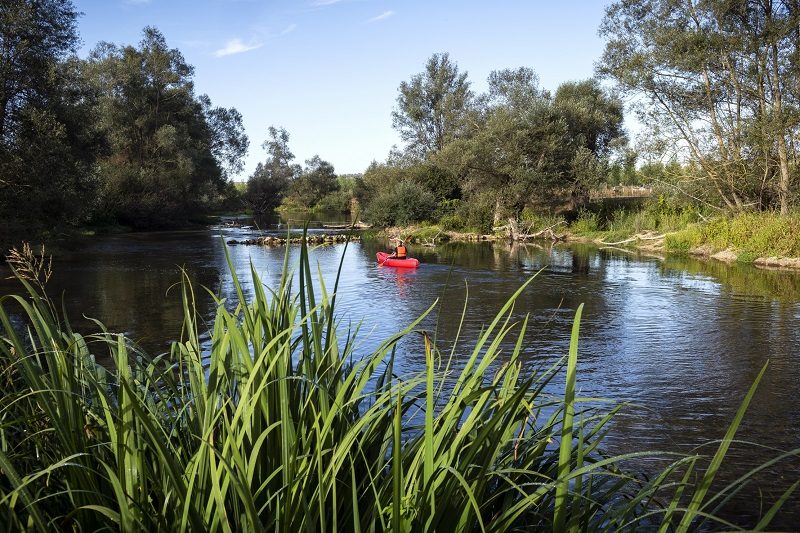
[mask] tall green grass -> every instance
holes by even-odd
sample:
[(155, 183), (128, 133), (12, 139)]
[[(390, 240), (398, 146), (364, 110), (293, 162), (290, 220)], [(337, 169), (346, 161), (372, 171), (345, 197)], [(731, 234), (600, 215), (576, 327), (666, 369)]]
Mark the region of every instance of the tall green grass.
[[(248, 299), (231, 265), (237, 302), (216, 299), (216, 314), (210, 327), (210, 342), (200, 343), (204, 322), (195, 307), (195, 291), (188, 279), (183, 280), (182, 303), (185, 317), (182, 338), (165, 354), (150, 356), (97, 322), (97, 333), (84, 336), (72, 330), (64, 315), (43, 294), (43, 280), (18, 273), (26, 294), (0, 298), (0, 384), (0, 530), (243, 531), (506, 531), (510, 530), (613, 531), (645, 528), (686, 531), (705, 521), (713, 528), (731, 526), (714, 516), (719, 507), (748, 477), (712, 495), (709, 489), (755, 389), (755, 383), (709, 466), (698, 473), (698, 456), (678, 457), (651, 479), (626, 472), (625, 463), (646, 453), (607, 457), (601, 445), (616, 410), (603, 414), (585, 408), (576, 393), (580, 308), (576, 312), (569, 352), (558, 365), (529, 374), (520, 359), (528, 319), (513, 321), (513, 306), (529, 280), (511, 297), (477, 339), (460, 339), (444, 354), (419, 324), (434, 307), (368, 354), (356, 353), (357, 328), (343, 335), (335, 313), (336, 285), (329, 293), (303, 247), (298, 266), (285, 263), (280, 284), (267, 290), (251, 268), (253, 296)], [(395, 375), (400, 339), (413, 333), (402, 348), (424, 354), (425, 368), (410, 376)], [(767, 513), (759, 527), (764, 529), (796, 487), (795, 482)], [(564, 379), (564, 396), (553, 397), (544, 391)], [(20, 307), (26, 324), (12, 325), (11, 306)], [(113, 362), (105, 367), (95, 363), (101, 356)]]

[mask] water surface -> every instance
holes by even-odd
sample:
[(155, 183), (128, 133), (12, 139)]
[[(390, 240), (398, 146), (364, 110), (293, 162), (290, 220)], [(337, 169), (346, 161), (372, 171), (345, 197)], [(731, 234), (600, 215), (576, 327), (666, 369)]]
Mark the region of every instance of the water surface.
[[(530, 371), (552, 365), (565, 355), (575, 309), (584, 302), (579, 361), (578, 395), (632, 403), (616, 421), (606, 446), (613, 454), (646, 449), (688, 452), (706, 441), (721, 438), (743, 397), (766, 361), (770, 365), (737, 437), (769, 448), (741, 445), (732, 448), (726, 480), (800, 443), (800, 274), (684, 259), (665, 259), (581, 245), (557, 246), (452, 243), (434, 248), (411, 247), (411, 254), (424, 263), (416, 270), (377, 268), (374, 254), (387, 244), (367, 242), (329, 246), (317, 248), (311, 254), (330, 290), (343, 256), (337, 311), (345, 324), (360, 324), (359, 345), (364, 352), (408, 325), (439, 299), (437, 308), (422, 325), (447, 346), (455, 337), (466, 297), (469, 302), (458, 353), (466, 354), (482, 326), (488, 324), (506, 300), (529, 276), (537, 277), (514, 306), (515, 318), (531, 317), (523, 352)], [(222, 297), (235, 298), (224, 254), (226, 247), (247, 291), (251, 263), (267, 286), (276, 286), (287, 248), (227, 246), (225, 240), (247, 238), (258, 233), (254, 228), (221, 227), (210, 230), (120, 235), (90, 239), (56, 256), (49, 294), (63, 299), (74, 325), (88, 327), (87, 317), (100, 319), (111, 331), (123, 332), (151, 351), (167, 351), (170, 341), (179, 337), (181, 322), (180, 283), (182, 268), (195, 285), (203, 285)], [(800, 466), (795, 460), (771, 468), (759, 487), (769, 494), (786, 487), (786, 480), (800, 476)], [(403, 344), (396, 370), (400, 373), (419, 371), (425, 363), (419, 340), (412, 337)], [(754, 489), (738, 500), (735, 514), (756, 515), (759, 493)], [(799, 515), (797, 498), (789, 502), (783, 525), (790, 528)], [(213, 318), (213, 301), (198, 290), (201, 313)], [(0, 281), (0, 294), (17, 291), (16, 281)], [(297, 262), (299, 247), (289, 247), (290, 265)], [(552, 393), (559, 393), (563, 378), (551, 384)]]

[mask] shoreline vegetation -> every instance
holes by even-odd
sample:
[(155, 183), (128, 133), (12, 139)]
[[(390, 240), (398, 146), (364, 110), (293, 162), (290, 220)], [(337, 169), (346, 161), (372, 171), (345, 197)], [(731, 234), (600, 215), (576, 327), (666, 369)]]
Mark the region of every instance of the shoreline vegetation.
[(437, 224), (422, 224), (368, 230), (364, 237), (385, 238), (407, 236), (414, 245), (431, 246), (448, 241), (481, 242), (579, 242), (593, 244), (599, 247), (614, 247), (622, 249), (633, 249), (662, 256), (675, 255), (686, 255), (729, 263), (751, 264), (757, 267), (800, 270), (800, 214), (781, 215), (769, 213), (748, 213), (730, 217), (719, 217), (666, 230), (651, 229), (630, 225), (615, 229), (599, 229), (596, 218), (590, 215), (569, 224), (563, 218), (553, 217), (537, 225), (529, 224), (524, 233), (511, 237), (508, 231), (496, 231), (492, 233), (465, 232), (448, 230)]
[[(378, 530), (405, 531), (428, 530), (680, 531), (736, 529), (725, 503), (762, 470), (799, 453), (789, 450), (729, 484), (714, 483), (766, 367), (758, 374), (725, 435), (710, 443), (710, 455), (638, 452), (615, 456), (603, 454), (603, 441), (622, 404), (607, 411), (588, 406), (576, 391), (582, 306), (576, 308), (568, 353), (551, 367), (529, 369), (519, 358), (529, 320), (514, 313), (514, 300), (535, 281), (534, 276), (514, 292), (476, 339), (457, 338), (452, 348), (440, 352), (435, 333), (421, 329), (421, 320), (436, 311), (436, 302), (403, 330), (391, 335), (371, 354), (356, 353), (358, 330), (340, 336), (335, 282), (330, 293), (313, 278), (307, 247), (303, 243), (298, 265), (290, 264), (288, 250), (278, 286), (266, 287), (252, 270), (253, 297), (247, 298), (227, 256), (238, 301), (217, 301), (216, 317), (208, 326), (194, 307), (195, 291), (186, 277), (183, 284), (184, 333), (165, 354), (151, 355), (97, 323), (96, 333), (78, 334), (45, 293), (52, 265), (26, 248), (8, 257), (23, 294), (0, 297), (0, 367), (5, 393), (0, 400), (4, 422), (0, 429), (0, 530), (233, 530)], [(800, 484), (800, 480), (773, 481), (774, 497), (748, 527), (767, 530)], [(394, 362), (404, 357), (422, 357), (424, 368), (400, 376)], [(658, 472), (638, 473), (628, 465), (647, 458)], [(27, 333), (9, 315), (10, 306), (20, 306)], [(563, 380), (563, 393), (545, 392)], [(113, 362), (107, 368), (96, 363), (102, 356)]]

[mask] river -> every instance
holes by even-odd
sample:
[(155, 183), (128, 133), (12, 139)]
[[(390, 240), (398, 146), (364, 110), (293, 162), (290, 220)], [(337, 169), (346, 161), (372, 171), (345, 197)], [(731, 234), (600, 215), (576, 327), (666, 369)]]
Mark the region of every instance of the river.
[[(723, 478), (730, 479), (784, 451), (800, 446), (800, 273), (762, 270), (685, 258), (657, 258), (626, 251), (579, 245), (555, 246), (451, 243), (432, 248), (411, 245), (411, 255), (421, 259), (420, 269), (410, 270), (376, 267), (375, 254), (387, 243), (363, 242), (319, 247), (310, 255), (331, 290), (340, 259), (344, 255), (337, 310), (345, 326), (360, 324), (359, 346), (366, 351), (413, 321), (439, 297), (439, 305), (422, 326), (447, 346), (456, 334), (465, 298), (469, 296), (460, 352), (465, 351), (510, 295), (530, 276), (537, 276), (513, 309), (515, 317), (531, 316), (523, 351), (530, 371), (549, 366), (565, 354), (575, 309), (585, 303), (579, 349), (578, 396), (631, 403), (615, 421), (605, 447), (613, 454), (645, 449), (690, 452), (696, 446), (722, 437), (753, 380), (767, 360), (770, 365), (736, 438), (759, 443), (733, 446)], [(234, 297), (224, 251), (227, 247), (238, 274), (247, 281), (251, 262), (267, 286), (275, 286), (287, 248), (225, 245), (225, 240), (249, 238), (258, 232), (250, 228), (220, 227), (205, 230), (115, 235), (87, 239), (59, 252), (53, 261), (54, 274), (47, 287), (51, 296), (63, 299), (73, 324), (88, 329), (87, 317), (100, 319), (111, 331), (124, 332), (150, 351), (162, 351), (181, 334), (180, 267), (184, 267), (193, 282), (225, 297)], [(800, 476), (800, 464), (796, 460), (778, 464), (759, 479), (761, 489), (772, 495)], [(398, 373), (419, 371), (425, 360), (415, 340), (410, 338), (399, 357)], [(757, 489), (750, 489), (737, 500), (735, 514), (754, 517), (760, 505)], [(796, 496), (789, 501), (780, 525), (792, 528), (800, 516)], [(201, 313), (213, 318), (212, 299), (198, 290)], [(0, 295), (19, 291), (16, 280), (1, 280)], [(290, 263), (296, 263), (300, 248), (289, 247)], [(563, 386), (563, 379), (552, 384), (554, 394)], [(714, 447), (704, 447), (701, 452), (713, 455)]]

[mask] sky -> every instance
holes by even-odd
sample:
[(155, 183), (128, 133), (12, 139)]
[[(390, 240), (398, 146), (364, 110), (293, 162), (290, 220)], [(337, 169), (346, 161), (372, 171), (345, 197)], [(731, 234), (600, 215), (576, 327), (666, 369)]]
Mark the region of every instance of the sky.
[(83, 43), (78, 54), (85, 58), (100, 40), (121, 45), (138, 44), (145, 26), (155, 26), (163, 33), (170, 47), (180, 49), (187, 62), (195, 66), (195, 93), (208, 94), (215, 106), (234, 107), (242, 114), (250, 145), (244, 171), (234, 179), (243, 182), (266, 156), (262, 146), (269, 126), (284, 127), (290, 135), (289, 146), (299, 164), (317, 154), (333, 164), (338, 174), (363, 172), (372, 160), (384, 161), (393, 145), (402, 145), (391, 119), (400, 84), (423, 70), (426, 61), (433, 53), (447, 52), (462, 72), (466, 71), (475, 93), (485, 92), (490, 71), (528, 66), (539, 75), (541, 87), (554, 91), (561, 82), (590, 78), (605, 45), (596, 33), (609, 0), (573, 0), (566, 2), (544, 0), (72, 0), (82, 15), (77, 26)]

